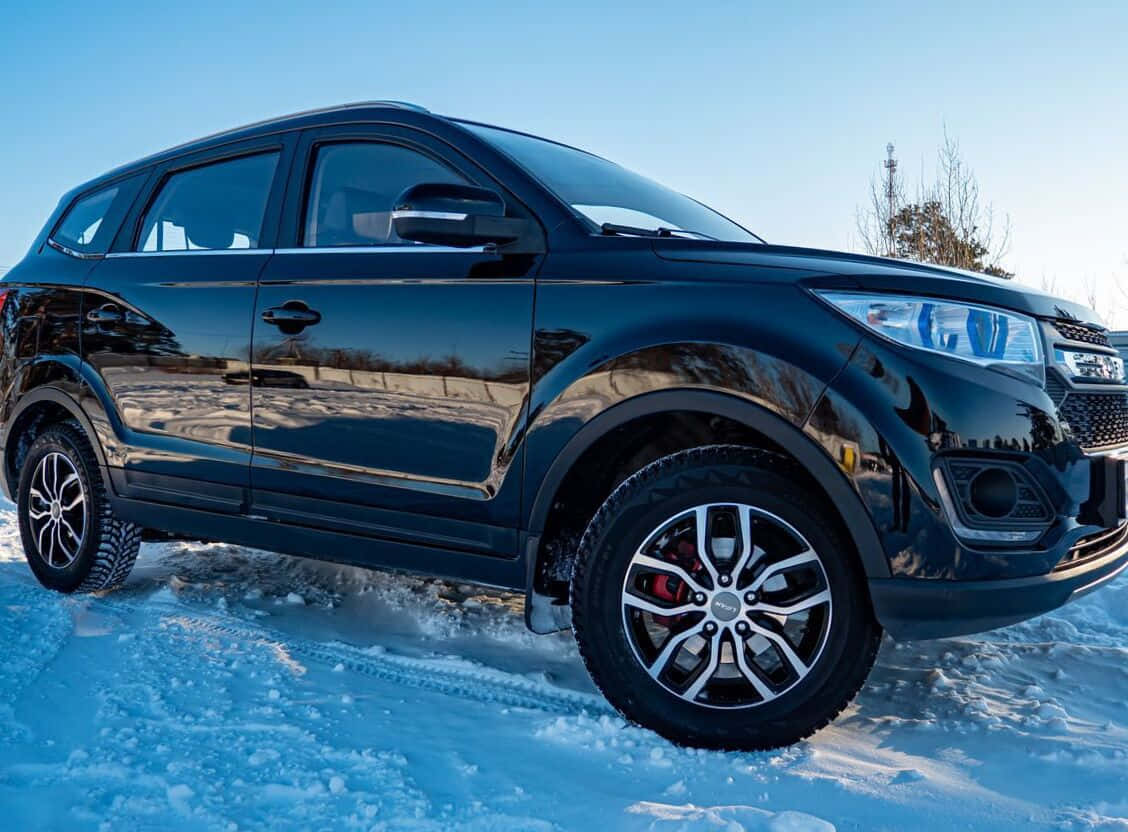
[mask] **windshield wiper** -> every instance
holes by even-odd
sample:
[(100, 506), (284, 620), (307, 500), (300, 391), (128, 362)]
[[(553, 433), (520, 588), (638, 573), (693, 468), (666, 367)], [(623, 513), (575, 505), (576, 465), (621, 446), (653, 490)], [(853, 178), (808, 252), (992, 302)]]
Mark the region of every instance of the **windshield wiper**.
[(609, 235), (642, 236), (664, 238), (679, 238), (683, 235), (710, 240), (718, 239), (701, 232), (661, 227), (651, 229), (611, 223), (602, 223), (601, 228), (602, 234)]

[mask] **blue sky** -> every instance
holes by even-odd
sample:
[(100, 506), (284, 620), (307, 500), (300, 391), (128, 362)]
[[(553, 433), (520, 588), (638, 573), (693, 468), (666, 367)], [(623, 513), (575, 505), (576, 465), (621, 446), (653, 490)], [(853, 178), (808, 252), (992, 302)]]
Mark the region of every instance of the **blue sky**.
[(940, 3), (917, 10), (904, 3), (657, 2), (635, 3), (373, 2), (193, 2), (184, 6), (107, 0), (101, 4), (44, 2), (6, 11), (0, 44), (0, 269), (17, 261), (62, 191), (117, 164), (208, 132), (304, 108), (372, 98), (410, 99), (434, 110), (525, 129), (584, 147), (696, 196), (773, 241), (841, 248), (857, 247), (854, 216), (891, 140), (906, 173), (931, 172), (944, 127), (957, 139), (997, 212), (1011, 215), (1014, 239), (1006, 263), (1028, 283), (1056, 280), (1058, 291), (1081, 297), (1085, 280), (1097, 280), (1106, 316), (1115, 317), (1113, 276), (1128, 276), (1128, 3)]

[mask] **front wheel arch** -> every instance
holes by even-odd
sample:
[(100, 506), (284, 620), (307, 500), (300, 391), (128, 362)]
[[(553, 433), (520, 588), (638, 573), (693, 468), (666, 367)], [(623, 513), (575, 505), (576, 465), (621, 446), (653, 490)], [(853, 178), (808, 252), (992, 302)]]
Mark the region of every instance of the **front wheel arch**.
[(541, 594), (536, 587), (536, 578), (550, 553), (546, 551), (544, 536), (551, 512), (569, 473), (586, 452), (617, 429), (652, 416), (678, 412), (694, 412), (706, 417), (718, 417), (742, 424), (791, 457), (821, 489), (836, 512), (861, 562), (867, 578), (890, 577), (889, 564), (872, 519), (848, 478), (822, 447), (799, 429), (778, 415), (752, 401), (732, 394), (706, 390), (678, 389), (642, 394), (615, 405), (590, 421), (574, 434), (555, 458), (537, 491), (529, 512), (527, 527), (530, 544), (526, 548), (527, 619), (530, 627), (539, 633), (567, 627), (567, 614), (556, 599)]

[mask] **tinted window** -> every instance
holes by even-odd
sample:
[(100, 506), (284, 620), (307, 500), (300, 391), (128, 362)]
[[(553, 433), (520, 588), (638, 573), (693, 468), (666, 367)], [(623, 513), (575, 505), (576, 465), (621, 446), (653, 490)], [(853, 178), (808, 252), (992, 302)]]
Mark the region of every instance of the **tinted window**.
[(173, 174), (164, 183), (145, 217), (140, 238), (140, 251), (175, 251), (209, 249), (257, 248), (278, 157), (278, 153), (266, 153), (212, 164)]
[(425, 155), (398, 145), (375, 143), (345, 143), (322, 146), (318, 151), (307, 204), (304, 239), (305, 246), (359, 246), (389, 244), (402, 242), (391, 227), (391, 214), (395, 200), (407, 187), (422, 183), (467, 183), (466, 179), (443, 164)]
[(75, 202), (53, 234), (52, 239), (65, 247), (84, 253), (104, 253), (108, 247), (109, 234), (103, 234), (96, 244), (103, 222), (118, 192), (118, 187), (114, 186), (94, 193)]

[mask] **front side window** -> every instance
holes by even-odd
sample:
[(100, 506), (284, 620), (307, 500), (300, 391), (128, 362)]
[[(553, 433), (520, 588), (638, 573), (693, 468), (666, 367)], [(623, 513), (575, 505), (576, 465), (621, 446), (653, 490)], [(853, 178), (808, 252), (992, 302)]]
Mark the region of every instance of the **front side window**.
[(55, 242), (69, 249), (85, 254), (97, 254), (104, 253), (108, 247), (108, 234), (103, 234), (101, 239), (96, 242), (105, 219), (119, 191), (117, 185), (96, 192), (80, 199), (72, 205), (52, 236)]
[(471, 184), (465, 178), (435, 159), (400, 145), (374, 142), (354, 142), (324, 145), (318, 149), (307, 202), (303, 246), (310, 247), (351, 246), (372, 246), (404, 243), (395, 233), (390, 219), (395, 200), (407, 187), (423, 183)]
[(607, 224), (631, 226), (648, 230), (664, 228), (689, 236), (728, 241), (760, 243), (761, 239), (707, 206), (607, 160), (567, 146), (512, 131), (470, 123), (462, 123), (464, 127), (512, 158), (577, 212), (598, 226)]
[(175, 173), (166, 179), (146, 215), (142, 225), (139, 250), (148, 252), (258, 248), (264, 217), (279, 156), (275, 151), (210, 164)]

